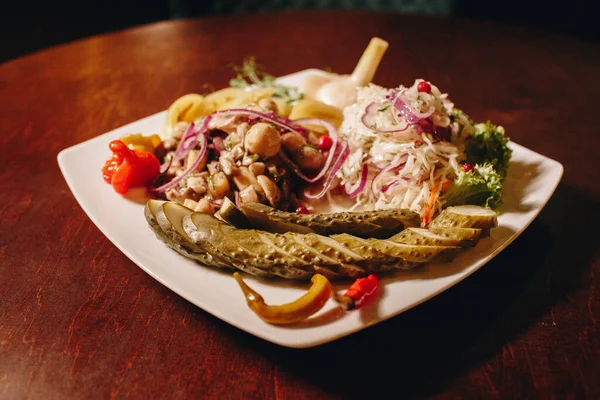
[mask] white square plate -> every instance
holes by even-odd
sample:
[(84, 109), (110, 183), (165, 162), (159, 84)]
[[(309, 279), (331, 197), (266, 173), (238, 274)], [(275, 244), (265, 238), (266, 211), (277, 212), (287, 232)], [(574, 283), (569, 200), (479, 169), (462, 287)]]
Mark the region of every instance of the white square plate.
[[(513, 155), (505, 185), (505, 201), (499, 217), (499, 226), (492, 230), (491, 236), (481, 240), (476, 247), (464, 251), (449, 264), (429, 264), (411, 271), (400, 271), (383, 277), (378, 297), (357, 311), (345, 313), (331, 300), (318, 314), (292, 327), (271, 326), (258, 318), (247, 306), (240, 289), (230, 273), (202, 266), (181, 256), (158, 240), (148, 226), (143, 214), (143, 205), (120, 196), (102, 179), (101, 169), (109, 154), (108, 143), (127, 133), (158, 133), (161, 129), (167, 112), (161, 112), (64, 150), (58, 154), (58, 162), (65, 179), (76, 199), (92, 221), (124, 254), (156, 280), (207, 312), (239, 328), (264, 339), (284, 346), (301, 348), (319, 345), (350, 334), (399, 314), (429, 299), (464, 279), (488, 262), (525, 230), (549, 200), (562, 176), (563, 168), (560, 163), (511, 142)], [(270, 279), (262, 279), (246, 276), (247, 282), (264, 296), (269, 304), (282, 304), (293, 300), (305, 292), (309, 283)], [(318, 70), (306, 70), (280, 78), (280, 83), (295, 86), (309, 73), (322, 73)], [(347, 287), (347, 282), (333, 287), (341, 291)]]

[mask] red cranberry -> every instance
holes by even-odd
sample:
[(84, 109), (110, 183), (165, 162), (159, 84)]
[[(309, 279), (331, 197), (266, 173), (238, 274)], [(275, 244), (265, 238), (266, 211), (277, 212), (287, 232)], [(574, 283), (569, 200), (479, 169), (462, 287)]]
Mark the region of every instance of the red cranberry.
[(323, 152), (327, 151), (332, 147), (333, 143), (333, 141), (330, 136), (325, 135), (320, 137), (317, 143), (317, 145)]
[(462, 166), (464, 172), (467, 173), (473, 170), (474, 169), (472, 165), (468, 163), (463, 163)]
[(296, 209), (296, 213), (301, 214), (310, 214), (310, 211), (304, 206), (300, 206)]
[(421, 81), (420, 83), (419, 81), (417, 88), (418, 92), (432, 93), (431, 92), (431, 86), (429, 82), (425, 81)]

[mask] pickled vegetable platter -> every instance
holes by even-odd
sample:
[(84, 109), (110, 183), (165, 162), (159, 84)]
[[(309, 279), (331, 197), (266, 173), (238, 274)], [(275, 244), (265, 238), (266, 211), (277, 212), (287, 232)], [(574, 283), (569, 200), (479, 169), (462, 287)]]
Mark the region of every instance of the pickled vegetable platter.
[[(333, 297), (344, 310), (359, 308), (377, 289), (378, 275), (395, 270), (408, 270), (433, 261), (449, 261), (463, 249), (474, 246), (497, 225), (496, 207), (502, 202), (502, 185), (512, 153), (503, 129), (490, 123), (476, 124), (429, 81), (417, 78), (412, 86), (386, 89), (371, 82), (389, 44), (380, 38), (372, 39), (351, 76), (307, 77), (298, 87), (280, 84), (251, 58), (235, 69), (236, 75), (228, 87), (205, 94), (189, 93), (175, 100), (169, 107), (161, 132), (151, 135), (131, 133), (109, 143), (112, 154), (101, 169), (104, 180), (123, 196), (131, 188), (145, 187), (153, 198), (145, 203), (144, 216), (157, 238), (185, 257), (206, 267), (235, 270), (259, 277), (314, 281), (326, 294), (304, 296), (285, 306), (270, 306), (236, 274), (236, 278), (252, 310), (265, 321), (278, 324), (297, 323), (319, 311), (326, 303), (323, 298)], [(357, 279), (342, 298), (320, 282), (347, 278)], [(356, 290), (366, 284), (370, 285), (368, 290)], [(277, 307), (277, 317), (269, 307)]]
[[(168, 113), (162, 112), (62, 151), (57, 159), (69, 186), (82, 208), (103, 233), (131, 260), (158, 281), (202, 309), (229, 323), (265, 340), (291, 347), (309, 347), (328, 342), (360, 330), (398, 314), (428, 299), (465, 278), (490, 260), (524, 230), (542, 208), (554, 190), (562, 173), (562, 165), (512, 142), (507, 144), (513, 153), (509, 163), (520, 166), (516, 169), (510, 169), (503, 183), (504, 200), (497, 211), (497, 227), (491, 229), (488, 236), (482, 235), (460, 239), (449, 237), (461, 250), (448, 251), (447, 255), (405, 270), (399, 269), (376, 273), (378, 280), (373, 279), (372, 275), (327, 278), (331, 283), (331, 293), (319, 278), (315, 284), (307, 278), (292, 280), (275, 277), (260, 278), (240, 271), (242, 279), (269, 305), (277, 307), (293, 304), (295, 308), (282, 308), (274, 311), (312, 313), (311, 308), (296, 302), (308, 294), (309, 306), (321, 296), (329, 294), (328, 300), (317, 313), (290, 326), (270, 323), (257, 316), (255, 310), (265, 306), (252, 300), (252, 309), (246, 305), (248, 299), (233, 276), (235, 266), (209, 267), (164, 245), (149, 225), (143, 213), (149, 192), (135, 189), (122, 196), (103, 180), (99, 170), (109, 155), (109, 143), (135, 133), (150, 137), (162, 133)], [(276, 80), (285, 86), (299, 87), (317, 75), (329, 80), (332, 74), (316, 70), (307, 70)], [(342, 234), (316, 228), (318, 233), (299, 232), (302, 221), (294, 220), (291, 225), (297, 233), (323, 236), (325, 240)], [(399, 231), (408, 241), (421, 236), (426, 230), (418, 225)], [(364, 238), (350, 234), (361, 240), (387, 240), (398, 234), (385, 237), (389, 232), (376, 231), (372, 225), (373, 238)], [(303, 215), (316, 220), (311, 229), (323, 224), (314, 210), (305, 215), (289, 208), (286, 213), (293, 213), (297, 218)], [(268, 203), (257, 205), (238, 204), (240, 211), (255, 208), (265, 212), (265, 207), (275, 208)], [(267, 232), (259, 219), (253, 218), (253, 227), (235, 228)], [(429, 227), (430, 239), (443, 235), (444, 227), (434, 233), (435, 228)], [(227, 229), (249, 221), (237, 221), (233, 212), (233, 224), (218, 225)], [(335, 266), (331, 264), (315, 275), (325, 276), (328, 269), (335, 273)], [(360, 305), (357, 311), (343, 311), (354, 303)], [(332, 210), (338, 212), (348, 211), (346, 203)], [(195, 258), (198, 254), (193, 243), (188, 254)], [(266, 318), (273, 308), (260, 310)], [(163, 197), (159, 202), (178, 203)], [(367, 264), (362, 261), (353, 264), (360, 268)], [(269, 232), (266, 236), (283, 234), (279, 232)], [(463, 234), (469, 230), (478, 228), (461, 228)], [(449, 247), (452, 241), (444, 241)]]

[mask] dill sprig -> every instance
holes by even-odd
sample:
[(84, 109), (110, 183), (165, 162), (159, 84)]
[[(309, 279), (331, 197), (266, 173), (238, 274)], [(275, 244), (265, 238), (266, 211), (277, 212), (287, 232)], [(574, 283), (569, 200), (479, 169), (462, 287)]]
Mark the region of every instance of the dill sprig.
[(282, 98), (290, 104), (292, 104), (303, 98), (303, 93), (300, 93), (297, 88), (280, 84), (276, 82), (276, 78), (263, 70), (261, 65), (257, 64), (254, 57), (250, 57), (245, 59), (242, 66), (233, 66), (236, 77), (230, 80), (230, 86), (241, 88), (253, 87), (260, 88), (271, 88), (275, 89), (273, 97)]

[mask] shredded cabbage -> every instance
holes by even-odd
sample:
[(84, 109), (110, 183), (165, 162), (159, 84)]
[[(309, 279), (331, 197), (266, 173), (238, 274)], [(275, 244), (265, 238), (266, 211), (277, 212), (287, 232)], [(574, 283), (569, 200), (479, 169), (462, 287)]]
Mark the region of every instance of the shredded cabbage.
[[(344, 109), (344, 120), (339, 131), (340, 135), (349, 142), (351, 153), (336, 175), (347, 191), (359, 182), (363, 165), (368, 164), (369, 176), (364, 190), (357, 196), (355, 208), (368, 209), (406, 208), (418, 213), (423, 217), (428, 213), (440, 211), (444, 203), (444, 197), (438, 194), (456, 178), (461, 162), (465, 159), (464, 144), (459, 136), (465, 129), (465, 119), (456, 122), (452, 115), (453, 105), (436, 86), (431, 85), (431, 93), (418, 92), (417, 85), (422, 80), (418, 79), (409, 87), (402, 86), (391, 90), (372, 84), (358, 89), (357, 102)], [(450, 130), (451, 136), (450, 141), (442, 141), (432, 132), (428, 132), (416, 124), (409, 124), (404, 115), (393, 108), (392, 98), (399, 93), (402, 97), (402, 101), (418, 114), (425, 113), (433, 109), (432, 114), (427, 117), (427, 123)], [(396, 125), (408, 124), (407, 129), (401, 132), (383, 133), (366, 127), (361, 119), (367, 107), (374, 102), (380, 105), (372, 127), (392, 127)]]

